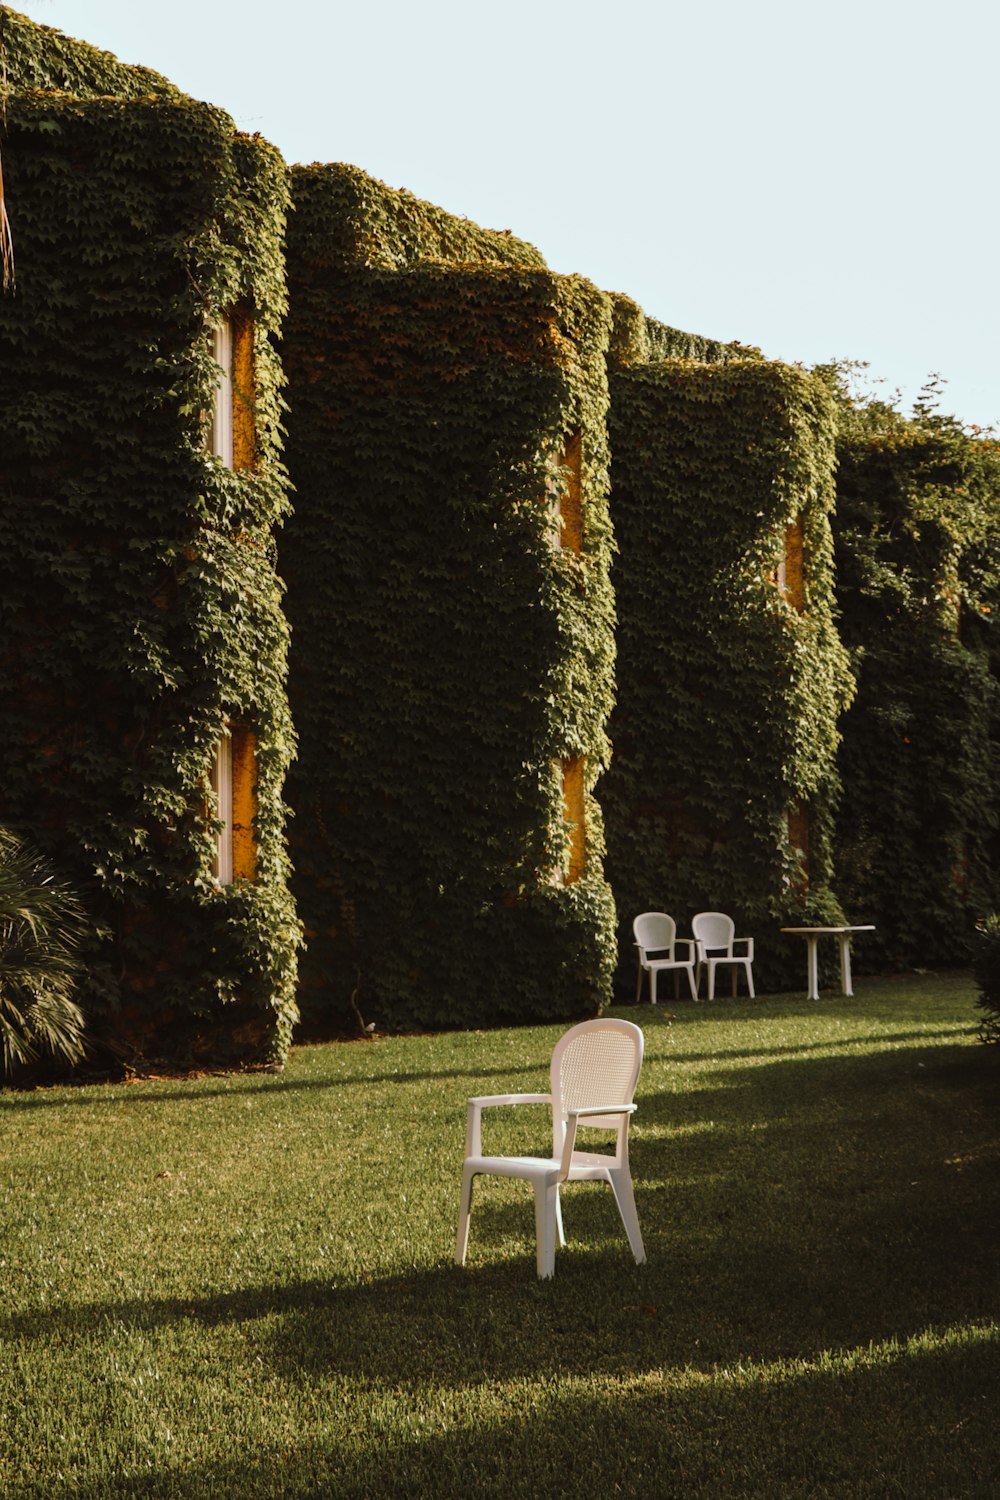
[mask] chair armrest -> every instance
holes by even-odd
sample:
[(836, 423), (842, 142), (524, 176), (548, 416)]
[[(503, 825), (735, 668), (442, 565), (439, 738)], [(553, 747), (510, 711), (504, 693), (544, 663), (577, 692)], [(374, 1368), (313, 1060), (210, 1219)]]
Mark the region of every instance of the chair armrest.
[(754, 940), (751, 936), (747, 938), (738, 938), (734, 939), (734, 948), (739, 943), (746, 945), (746, 950), (745, 957), (752, 961), (754, 957)]
[(678, 944), (688, 940), (675, 940), (674, 946), (667, 948), (645, 948), (637, 943), (633, 945), (638, 949), (638, 960), (641, 967), (646, 968), (652, 967), (661, 962), (672, 963), (674, 959), (674, 950)]
[(692, 939), (678, 939), (675, 939), (675, 949), (684, 946), (688, 949), (689, 961), (691, 961), (693, 953), (696, 948), (696, 942)]
[(550, 1093), (543, 1094), (513, 1094), (490, 1096), (477, 1096), (469, 1098), (468, 1103), (480, 1109), (488, 1107), (514, 1105), (530, 1103), (547, 1104), (552, 1104), (552, 1097)]
[(506, 1095), (471, 1097), (468, 1102), (465, 1157), (482, 1155), (481, 1138), (481, 1112), (484, 1108), (500, 1106), (526, 1104), (552, 1104), (552, 1094), (510, 1094)]
[(630, 1114), (635, 1112), (638, 1107), (635, 1103), (623, 1104), (591, 1106), (571, 1109), (567, 1111), (567, 1120), (573, 1118), (580, 1120), (590, 1116), (603, 1116), (617, 1114)]
[(578, 1125), (581, 1121), (585, 1122), (587, 1117), (599, 1117), (618, 1114), (627, 1116), (635, 1112), (637, 1107), (634, 1103), (602, 1106), (593, 1106), (568, 1110), (566, 1115), (567, 1125), (564, 1141), (558, 1181), (562, 1182), (567, 1179), (571, 1165)]

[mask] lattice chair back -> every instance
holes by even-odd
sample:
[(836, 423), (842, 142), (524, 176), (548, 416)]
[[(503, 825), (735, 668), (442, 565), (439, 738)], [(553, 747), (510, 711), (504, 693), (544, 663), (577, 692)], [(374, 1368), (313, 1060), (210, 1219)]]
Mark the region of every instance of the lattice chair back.
[[(643, 1033), (633, 1023), (603, 1017), (597, 1021), (579, 1023), (561, 1038), (554, 1049), (550, 1070), (550, 1086), (553, 1102), (553, 1129), (554, 1155), (562, 1152), (567, 1112), (572, 1109), (585, 1109), (604, 1104), (626, 1105), (632, 1102), (643, 1058)], [(620, 1130), (627, 1126), (628, 1116), (609, 1115), (588, 1117), (585, 1127)]]

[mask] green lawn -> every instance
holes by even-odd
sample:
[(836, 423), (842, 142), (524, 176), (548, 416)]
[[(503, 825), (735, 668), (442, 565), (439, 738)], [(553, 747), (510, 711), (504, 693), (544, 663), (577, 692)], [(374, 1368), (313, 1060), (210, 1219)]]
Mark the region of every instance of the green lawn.
[[(558, 1253), (554, 1281), (536, 1281), (530, 1188), (492, 1179), (477, 1186), (468, 1267), (451, 1264), (467, 1095), (544, 1087), (555, 1027), (296, 1048), (282, 1076), (218, 1076), (0, 1094), (3, 1230), (0, 1240), (0, 1492), (5, 1496), (826, 1496), (1000, 1496), (1000, 1056), (976, 1043), (972, 983), (960, 975), (896, 981), (859, 980), (856, 999), (783, 997), (625, 1010), (647, 1034), (631, 1157), (649, 1263), (635, 1267), (606, 1187), (582, 1183), (563, 1194), (569, 1248)], [(544, 1147), (544, 1113), (498, 1111), (487, 1148)]]

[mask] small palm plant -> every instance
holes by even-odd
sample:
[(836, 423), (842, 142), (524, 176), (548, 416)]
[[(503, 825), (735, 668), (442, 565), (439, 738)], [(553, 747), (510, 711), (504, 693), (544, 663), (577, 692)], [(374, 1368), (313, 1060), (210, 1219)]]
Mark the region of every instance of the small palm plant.
[(84, 1014), (72, 998), (81, 967), (80, 946), (85, 929), (85, 912), (73, 890), (58, 880), (46, 861), (11, 830), (0, 827), (0, 1042), (3, 1074), (10, 1076), (16, 1068), (32, 1062), (45, 1053), (73, 1064), (84, 1056)]

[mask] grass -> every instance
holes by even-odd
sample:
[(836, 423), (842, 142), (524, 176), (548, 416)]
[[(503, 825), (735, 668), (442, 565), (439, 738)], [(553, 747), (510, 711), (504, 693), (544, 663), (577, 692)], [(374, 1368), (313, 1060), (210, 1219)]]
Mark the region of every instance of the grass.
[[(530, 1189), (494, 1179), (477, 1187), (468, 1267), (451, 1264), (467, 1095), (544, 1087), (555, 1027), (296, 1048), (286, 1072), (0, 1093), (3, 1229), (0, 1239), (0, 1491), (6, 1496), (526, 1496), (995, 1497), (1000, 1343), (1000, 1057), (976, 1043), (972, 983), (959, 975), (859, 982), (856, 999), (783, 997), (627, 1010), (647, 1033), (631, 1156), (649, 1263), (634, 1266), (606, 1187), (577, 1184), (563, 1196), (567, 1236), (552, 1283), (536, 1281)], [(543, 1115), (497, 1111), (488, 1149), (538, 1149), (546, 1139)]]

